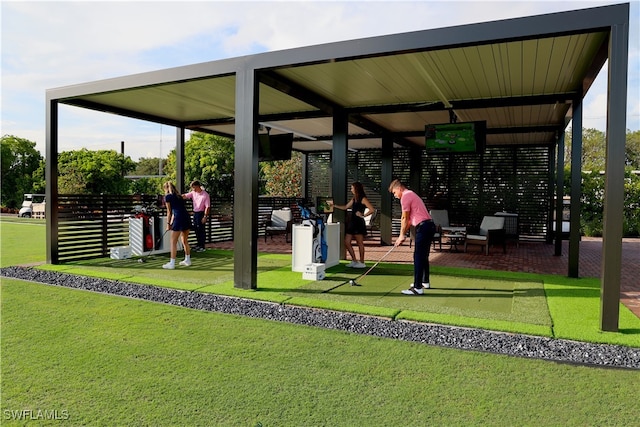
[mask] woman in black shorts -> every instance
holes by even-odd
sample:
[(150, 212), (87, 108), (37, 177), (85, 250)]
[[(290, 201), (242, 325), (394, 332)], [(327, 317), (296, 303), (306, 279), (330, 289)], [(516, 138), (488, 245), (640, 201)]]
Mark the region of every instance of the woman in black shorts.
[[(351, 186), (351, 191), (354, 197), (345, 205), (332, 205), (336, 208), (343, 210), (351, 209), (352, 211), (350, 219), (347, 223), (344, 243), (346, 248), (349, 253), (352, 261), (346, 266), (354, 268), (365, 268), (366, 266), (364, 262), (365, 256), (364, 238), (367, 233), (365, 221), (365, 217), (374, 214), (374, 208), (366, 196), (363, 186), (360, 182), (354, 182)], [(351, 243), (355, 239), (359, 249), (359, 261), (356, 260), (355, 253)], [(367, 213), (365, 216), (365, 209)]]
[(191, 225), (191, 218), (186, 208), (184, 200), (173, 183), (168, 181), (163, 186), (165, 194), (165, 202), (167, 210), (167, 230), (172, 230), (171, 237), (170, 261), (162, 266), (165, 269), (174, 269), (177, 252), (177, 246), (178, 238), (180, 238), (184, 248), (185, 255), (185, 259), (178, 264), (189, 267), (191, 265), (190, 248), (188, 241), (188, 237)]

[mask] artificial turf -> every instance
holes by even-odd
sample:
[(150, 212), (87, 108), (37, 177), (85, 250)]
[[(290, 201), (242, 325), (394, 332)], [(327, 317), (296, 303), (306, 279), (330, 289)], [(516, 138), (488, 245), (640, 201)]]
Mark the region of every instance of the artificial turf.
[[(404, 296), (399, 292), (412, 282), (412, 265), (381, 263), (364, 277), (360, 277), (366, 270), (347, 269), (345, 262), (327, 269), (325, 279), (320, 281), (304, 281), (301, 273), (291, 271), (291, 255), (273, 254), (259, 254), (257, 289), (247, 290), (234, 287), (233, 279), (234, 269), (232, 251), (211, 250), (192, 255), (192, 267), (165, 271), (160, 267), (167, 259), (166, 255), (149, 256), (143, 264), (133, 259), (122, 260), (102, 259), (55, 265), (45, 265), (39, 268), (90, 276), (179, 289), (264, 300), (287, 304), (321, 308), (407, 320), (429, 322), (587, 341), (640, 346), (640, 320), (621, 304), (620, 319), (621, 331), (617, 333), (604, 333), (599, 331), (597, 322), (599, 297), (597, 280), (571, 279), (564, 277), (456, 268), (432, 267), (431, 288), (421, 297)], [(348, 280), (355, 280), (357, 286), (351, 286)]]

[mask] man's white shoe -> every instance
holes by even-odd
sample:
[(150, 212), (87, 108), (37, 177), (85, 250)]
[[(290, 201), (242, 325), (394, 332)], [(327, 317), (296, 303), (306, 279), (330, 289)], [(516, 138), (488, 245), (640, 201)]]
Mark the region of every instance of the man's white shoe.
[(174, 264), (170, 262), (167, 263), (162, 265), (162, 268), (165, 269), (175, 269), (175, 264)]
[[(423, 282), (422, 285), (423, 288), (425, 289), (429, 289), (430, 287), (430, 283), (426, 282), (428, 283)], [(414, 288), (414, 283), (411, 283), (410, 288)]]
[(355, 262), (353, 266), (353, 268), (366, 268), (366, 265), (363, 263), (359, 262)]
[(191, 261), (184, 260), (179, 262), (179, 264), (182, 266), (187, 266), (185, 267), (191, 266)]
[(413, 286), (406, 290), (402, 290), (401, 293), (405, 295), (423, 295), (424, 291), (422, 288), (418, 289)]
[(346, 267), (353, 268), (354, 268), (357, 263), (354, 261), (352, 261), (346, 265)]

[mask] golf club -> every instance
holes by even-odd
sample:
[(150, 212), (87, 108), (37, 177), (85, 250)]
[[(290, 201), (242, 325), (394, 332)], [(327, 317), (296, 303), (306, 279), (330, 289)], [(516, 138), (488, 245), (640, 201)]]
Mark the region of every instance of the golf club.
[(356, 279), (350, 279), (322, 292), (324, 293), (328, 292), (346, 284), (349, 283), (350, 286), (362, 286), (356, 282), (368, 274), (381, 262), (397, 247), (395, 245), (386, 253), (371, 267), (364, 273), (356, 277)]
[(138, 259), (138, 262), (141, 263), (145, 263), (147, 258), (151, 255), (160, 241), (164, 239), (164, 237), (169, 230), (170, 229), (166, 229), (162, 235), (157, 239), (155, 243), (151, 249), (148, 254)]

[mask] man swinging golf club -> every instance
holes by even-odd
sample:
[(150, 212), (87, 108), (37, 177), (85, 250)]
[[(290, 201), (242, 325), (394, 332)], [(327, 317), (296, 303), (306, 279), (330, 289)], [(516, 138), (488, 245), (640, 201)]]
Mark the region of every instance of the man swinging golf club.
[(416, 193), (408, 189), (401, 181), (397, 180), (392, 181), (389, 187), (389, 191), (399, 200), (402, 208), (401, 227), (400, 233), (395, 243), (395, 247), (400, 246), (406, 239), (406, 235), (411, 226), (415, 227), (414, 270), (414, 281), (408, 290), (402, 290), (402, 294), (409, 295), (422, 295), (425, 289), (430, 288), (429, 267), (429, 253), (436, 227), (423, 201)]

